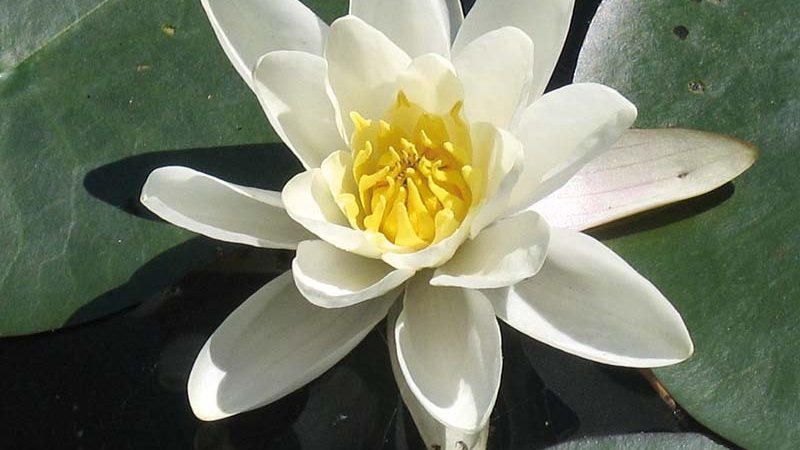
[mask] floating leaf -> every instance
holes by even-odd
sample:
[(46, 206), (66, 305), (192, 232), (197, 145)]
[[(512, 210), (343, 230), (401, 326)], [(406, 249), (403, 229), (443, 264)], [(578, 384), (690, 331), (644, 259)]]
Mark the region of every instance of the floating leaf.
[(16, 66), (26, 58), (78, 22), (93, 9), (108, 0), (74, 0), (67, 2), (56, 0), (40, 0), (36, 2), (3, 2), (0, 6), (0, 17), (6, 18), (0, 26), (0, 41), (3, 45), (0, 49), (0, 71)]
[(657, 450), (668, 449), (695, 450), (722, 450), (726, 448), (701, 435), (696, 434), (652, 433), (634, 434), (590, 438), (569, 442), (548, 448), (552, 450), (601, 450), (605, 449), (612, 450), (622, 449), (631, 450)]
[(607, 242), (660, 288), (682, 313), (696, 343), (696, 353), (689, 361), (673, 368), (659, 369), (656, 373), (679, 403), (694, 417), (713, 430), (745, 448), (758, 449), (792, 448), (800, 439), (800, 356), (798, 352), (800, 310), (797, 306), (800, 266), (800, 186), (797, 175), (800, 171), (800, 79), (797, 62), (800, 58), (800, 12), (793, 3), (776, 0), (688, 1), (657, 0), (645, 2), (609, 0), (602, 4), (590, 29), (579, 60), (576, 79), (601, 82), (616, 88), (639, 106), (639, 127), (684, 127), (708, 130), (753, 143), (760, 149), (759, 162), (734, 182), (735, 192), (718, 205), (688, 217), (681, 205), (616, 228), (609, 227), (600, 234), (618, 237)]
[[(184, 164), (241, 184), (277, 189), (300, 167), (270, 129), (255, 99), (225, 58), (198, 0), (170, 0), (153, 3), (86, 0), (33, 6), (13, 1), (1, 7), (0, 104), (0, 242), (4, 257), (0, 270), (0, 336), (37, 332), (89, 320), (143, 300), (171, 284), (188, 271), (216, 258), (220, 249), (226, 248), (155, 220), (138, 204), (139, 191), (149, 171), (163, 165)], [(327, 19), (341, 13), (346, 3), (320, 1), (310, 3)]]

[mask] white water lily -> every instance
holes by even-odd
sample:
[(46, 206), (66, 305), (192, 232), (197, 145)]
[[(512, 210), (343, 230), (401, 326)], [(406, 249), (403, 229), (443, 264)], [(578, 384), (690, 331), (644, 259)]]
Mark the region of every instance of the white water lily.
[(534, 205), (559, 188), (586, 163), (611, 147), (636, 119), (636, 108), (613, 89), (597, 84), (574, 84), (542, 95), (566, 36), (574, 0), (478, 0), (466, 19), (457, 0), (351, 0), (350, 14), (328, 26), (297, 0), (202, 0), (225, 53), (258, 98), (272, 126), (307, 169), (288, 182), (281, 193), (235, 185), (181, 166), (154, 170), (143, 188), (142, 203), (167, 221), (213, 238), (261, 247), (297, 249), (291, 270), (266, 285), (229, 316), (203, 347), (191, 372), (188, 389), (192, 409), (201, 420), (219, 419), (273, 402), (317, 377), (349, 352), (395, 306), (390, 317), (390, 350), (400, 388), (426, 443), (452, 449), (459, 441), (472, 448), (484, 446), (488, 420), (498, 394), (502, 363), (498, 318), (535, 339), (589, 360), (631, 367), (655, 367), (677, 363), (692, 355), (693, 345), (680, 315), (656, 288), (604, 245), (581, 232), (551, 227)]

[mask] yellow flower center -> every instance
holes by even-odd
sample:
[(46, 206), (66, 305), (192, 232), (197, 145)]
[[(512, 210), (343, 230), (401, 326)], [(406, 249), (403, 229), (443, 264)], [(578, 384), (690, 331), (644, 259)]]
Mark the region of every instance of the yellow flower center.
[(461, 115), (462, 102), (455, 103), (449, 113), (441, 115), (429, 113), (407, 99), (402, 90), (393, 105), (381, 120), (368, 120), (356, 112), (350, 114), (355, 127), (351, 141), (353, 186), (357, 192), (337, 194), (337, 202), (353, 228), (381, 234), (390, 242), (408, 251), (418, 250), (450, 236), (464, 219), (472, 205), (478, 180), (472, 165), (472, 149), (468, 127)]

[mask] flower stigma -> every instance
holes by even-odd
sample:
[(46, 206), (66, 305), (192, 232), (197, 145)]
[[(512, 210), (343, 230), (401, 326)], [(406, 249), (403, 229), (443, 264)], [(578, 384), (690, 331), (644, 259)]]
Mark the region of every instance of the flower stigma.
[(382, 236), (400, 251), (407, 252), (417, 251), (446, 238), (454, 232), (466, 217), (479, 190), (480, 177), (472, 167), (472, 146), (468, 126), (461, 114), (463, 102), (457, 101), (447, 113), (441, 115), (428, 112), (408, 99), (403, 91), (399, 91), (393, 104), (379, 121), (365, 118), (357, 112), (351, 112), (350, 117), (354, 125), (351, 142), (351, 166), (334, 196), (339, 207), (347, 218), (351, 227)]

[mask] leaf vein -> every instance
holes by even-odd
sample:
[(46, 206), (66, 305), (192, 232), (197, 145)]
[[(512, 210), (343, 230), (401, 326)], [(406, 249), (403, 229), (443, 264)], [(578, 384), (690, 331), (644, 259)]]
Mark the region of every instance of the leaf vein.
[(13, 71), (50, 45), (79, 24), (94, 13), (99, 9), (114, 0), (103, 0), (85, 13), (77, 18), (51, 37), (47, 39), (39, 46), (35, 48), (27, 55), (18, 61), (8, 69), (9, 72)]

